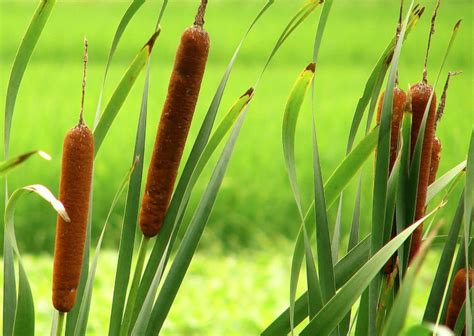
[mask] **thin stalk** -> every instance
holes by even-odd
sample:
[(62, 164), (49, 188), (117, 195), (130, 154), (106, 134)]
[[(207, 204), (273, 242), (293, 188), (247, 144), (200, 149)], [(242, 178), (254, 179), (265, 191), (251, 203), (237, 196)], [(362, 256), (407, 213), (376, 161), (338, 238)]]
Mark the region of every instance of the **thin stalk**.
[(142, 234), (142, 238), (139, 249), (138, 256), (132, 281), (130, 290), (126, 305), (123, 321), (120, 334), (121, 336), (125, 336), (129, 334), (131, 323), (132, 317), (132, 313), (135, 307), (138, 290), (142, 274), (144, 262), (146, 258), (147, 246), (150, 238), (143, 235)]
[(63, 312), (58, 312), (58, 321), (56, 331), (56, 336), (60, 336), (62, 335), (62, 331), (66, 314)]

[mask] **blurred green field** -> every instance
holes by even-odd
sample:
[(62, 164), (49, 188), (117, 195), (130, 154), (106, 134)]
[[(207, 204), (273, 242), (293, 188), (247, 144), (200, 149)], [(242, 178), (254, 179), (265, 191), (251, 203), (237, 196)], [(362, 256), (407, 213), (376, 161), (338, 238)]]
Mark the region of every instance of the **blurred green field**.
[[(9, 180), (11, 189), (33, 183), (41, 183), (58, 192), (60, 157), (63, 135), (76, 122), (79, 110), (82, 69), (82, 41), (85, 34), (89, 40), (90, 50), (86, 104), (86, 122), (92, 124), (107, 55), (116, 26), (129, 1), (59, 1), (32, 57), (19, 93), (14, 117), (11, 144), (12, 155), (38, 148), (50, 153), (54, 159), (50, 162), (33, 159), (12, 174)], [(281, 145), (281, 125), (286, 98), (295, 78), (310, 60), (315, 29), (319, 14), (319, 9), (295, 33), (277, 56), (261, 82), (243, 128), (211, 218), (203, 238), (203, 247), (221, 241), (226, 250), (248, 246), (259, 249), (283, 238), (295, 238), (298, 227), (297, 214), (284, 166)], [(363, 1), (337, 0), (334, 5), (323, 42), (316, 76), (317, 124), (323, 173), (326, 179), (343, 158), (352, 115), (369, 73), (394, 31), (398, 13), (397, 1)], [(429, 65), (429, 77), (433, 82), (455, 21), (462, 16), (464, 21), (442, 77), (443, 83), (448, 70), (462, 70), (464, 74), (452, 79), (445, 115), (437, 130), (444, 148), (439, 172), (444, 172), (465, 158), (473, 118), (473, 3), (469, 0), (443, 2), (439, 15)], [(211, 52), (190, 137), (194, 138), (230, 56), (248, 25), (265, 1), (220, 0), (210, 2), (205, 25), (211, 36)], [(143, 80), (141, 76), (116, 120), (96, 160), (93, 228), (95, 238), (102, 225), (118, 184), (130, 165)], [(278, 35), (302, 1), (277, 1), (246, 42), (237, 61), (221, 106), (220, 117), (235, 99), (254, 83)], [(180, 33), (193, 19), (197, 1), (170, 1), (162, 23), (163, 30), (155, 46), (151, 77), (146, 158), (147, 165)], [(5, 92), (14, 55), (35, 7), (35, 1), (4, 1), (0, 2), (0, 92)], [(51, 252), (53, 247), (55, 216), (40, 200), (29, 196), (16, 211), (17, 232), (22, 250)], [(148, 0), (127, 29), (113, 62), (105, 92), (106, 101), (134, 55), (148, 38), (153, 28), (161, 2)], [(429, 8), (404, 47), (400, 65), (400, 83), (403, 88), (420, 80), (427, 33), (433, 1), (421, 1)], [(307, 107), (301, 116), (297, 131), (297, 169), (305, 206), (310, 204), (312, 188), (310, 114)], [(108, 247), (117, 246), (123, 209), (123, 200), (113, 215), (111, 228), (107, 235)], [(343, 215), (344, 234), (348, 233), (356, 181), (348, 189)], [(363, 200), (362, 225), (367, 231), (370, 215), (372, 186), (366, 182)], [(209, 177), (208, 169), (197, 186), (191, 205), (195, 204)], [(366, 181), (371, 176), (373, 163), (368, 162), (365, 170)], [(440, 214), (440, 219), (454, 211), (449, 205)], [(1, 94), (0, 106), (4, 106), (5, 95)], [(334, 206), (330, 213), (332, 223), (335, 216)]]

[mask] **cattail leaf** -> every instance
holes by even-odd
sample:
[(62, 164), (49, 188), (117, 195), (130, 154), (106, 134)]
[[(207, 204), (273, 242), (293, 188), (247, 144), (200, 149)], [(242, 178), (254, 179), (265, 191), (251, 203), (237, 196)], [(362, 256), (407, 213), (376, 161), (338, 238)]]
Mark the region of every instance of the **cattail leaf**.
[(107, 61), (105, 68), (104, 75), (98, 101), (94, 123), (94, 127), (96, 126), (99, 120), (101, 109), (103, 94), (108, 73), (112, 60), (121, 38), (126, 28), (133, 17), (140, 7), (144, 4), (145, 0), (133, 0), (122, 17), (116, 29), (108, 56)]
[[(389, 171), (390, 143), (390, 135), (393, 104), (393, 92), (395, 85), (399, 60), (404, 39), (413, 6), (413, 0), (412, 0), (406, 17), (402, 25), (396, 44), (391, 61), (389, 74), (385, 91), (381, 113), (380, 129), (377, 147), (377, 153), (375, 161), (375, 172), (373, 193), (372, 216), (371, 232), (372, 232), (371, 254), (376, 253), (383, 245), (383, 234), (384, 230), (379, 228), (381, 224), (385, 223), (387, 206), (387, 195)], [(369, 334), (374, 336), (376, 325), (376, 312), (381, 278), (380, 274), (377, 274), (369, 287)]]
[[(146, 71), (139, 116), (136, 133), (133, 157), (134, 163), (137, 157), (139, 158), (134, 171), (132, 172), (128, 189), (121, 235), (117, 267), (114, 285), (113, 301), (109, 325), (109, 335), (117, 335), (120, 331), (131, 267), (139, 205), (141, 189), (143, 169), (143, 160), (145, 147), (146, 127), (151, 61), (151, 51), (154, 41), (160, 32), (160, 23), (168, 3), (168, 0), (163, 0), (153, 36), (144, 48), (147, 49), (148, 44), (149, 54), (146, 63)], [(109, 59), (112, 58), (115, 38), (121, 35), (122, 23), (127, 23), (138, 8), (142, 4), (136, 1), (138, 7), (134, 7), (133, 4), (129, 7), (117, 29)], [(100, 107), (100, 100), (96, 117), (97, 121)], [(107, 74), (107, 69), (104, 78), (104, 84)]]
[(435, 197), (447, 186), (465, 172), (467, 161), (465, 160), (451, 169), (439, 178), (428, 187), (426, 205)]
[(432, 284), (430, 294), (426, 306), (423, 321), (427, 322), (436, 323), (439, 313), (442, 301), (445, 295), (445, 290), (450, 272), (455, 251), (458, 241), (458, 236), (461, 226), (464, 211), (464, 195), (462, 195), (458, 204), (455, 216), (454, 217), (447, 237), (444, 246), (435, 277)]
[[(18, 297), (16, 297), (16, 290), (10, 292), (8, 289), (16, 287), (15, 279), (14, 275), (9, 273), (14, 272), (13, 258), (9, 259), (10, 267), (5, 267), (4, 288), (4, 303), (12, 303), (13, 314), (9, 309), (8, 319), (13, 318), (11, 321), (4, 320), (4, 335), (34, 335), (34, 325), (35, 319), (34, 314), (34, 305), (32, 293), (17, 244), (14, 226), (14, 212), (17, 204), (23, 195), (33, 192), (48, 202), (51, 206), (65, 221), (69, 221), (69, 218), (64, 207), (60, 201), (56, 199), (52, 193), (45, 187), (41, 185), (31, 185), (15, 190), (7, 201), (4, 217), (6, 249), (3, 254), (12, 256), (14, 252), (18, 262), (19, 272)], [(9, 327), (5, 329), (5, 325)]]
[[(330, 207), (350, 181), (357, 173), (373, 151), (376, 146), (379, 128), (375, 127), (347, 156), (343, 161), (336, 169), (327, 181), (324, 188), (325, 192), (325, 197), (328, 207)], [(298, 235), (295, 246), (292, 259), (292, 269), (291, 274), (299, 272), (303, 259), (304, 250), (303, 229), (301, 228)], [(314, 201), (305, 215), (303, 224), (305, 227), (309, 236), (313, 234), (315, 226), (311, 225), (314, 221)]]
[(334, 330), (363, 292), (372, 280), (391, 256), (404, 242), (422, 222), (432, 215), (442, 207), (445, 203), (442, 203), (427, 215), (407, 228), (379, 250), (361, 267), (357, 271), (339, 290), (336, 294), (320, 311), (301, 332), (301, 336), (308, 335), (328, 335)]
[[(473, 263), (474, 253), (474, 249), (469, 244), (469, 240), (471, 236), (474, 221), (472, 216), (473, 212), (474, 194), (474, 127), (471, 132), (470, 143), (468, 153), (466, 169), (466, 173), (464, 206), (463, 227), (464, 225), (465, 263), (466, 269), (470, 269)], [(473, 310), (474, 298), (471, 294), (466, 295), (465, 304), (466, 335), (472, 335), (473, 331)], [(468, 288), (470, 288), (468, 279), (466, 279), (466, 293), (470, 293)]]
[(175, 259), (164, 282), (150, 316), (146, 333), (146, 335), (155, 335), (159, 333), (184, 277), (194, 254), (209, 217), (219, 189), (223, 179), (236, 141), (245, 117), (245, 111), (237, 121), (217, 163), (207, 187), (192, 218), (181, 244), (177, 251)]
[[(358, 244), (335, 264), (334, 269), (336, 288), (338, 289), (343, 286), (346, 281), (351, 278), (354, 273), (368, 260), (370, 245), (370, 235)], [(290, 321), (290, 308), (288, 307), (285, 311), (278, 316), (262, 333), (262, 336), (264, 336), (288, 334), (291, 330)], [(295, 326), (299, 325), (308, 315), (308, 300), (307, 291), (295, 301), (294, 316), (294, 320)]]
[[(120, 329), (125, 302), (133, 254), (134, 241), (135, 237), (139, 207), (143, 169), (143, 159), (145, 147), (146, 127), (148, 97), (149, 77), (149, 71), (147, 68), (139, 116), (137, 125), (134, 149), (134, 162), (138, 157), (135, 168), (131, 174), (128, 188), (122, 227), (115, 279), (111, 313), (109, 324), (109, 335), (117, 335)], [(150, 67), (150, 62), (147, 66)]]
[(317, 8), (323, 3), (323, 0), (307, 0), (304, 4), (290, 20), (279, 37), (267, 60), (258, 81), (259, 81), (265, 71), (276, 53), (286, 40), (301, 23)]
[(31, 157), (35, 155), (37, 155), (46, 160), (51, 160), (51, 157), (46, 153), (40, 150), (34, 150), (36, 151), (31, 151), (20, 155), (9, 159), (2, 162), (0, 162), (0, 177), (6, 175), (12, 170), (23, 163)]
[[(224, 137), (232, 127), (245, 110), (252, 98), (253, 90), (249, 89), (245, 94), (238, 98), (227, 114), (218, 126), (200, 156), (192, 173), (184, 190), (183, 197), (188, 201), (192, 190), (210, 158)], [(140, 325), (137, 325), (133, 332), (140, 334), (145, 331), (147, 319), (144, 317), (151, 313), (147, 309), (151, 308), (156, 293), (152, 293), (158, 288), (158, 284), (161, 279), (161, 275), (153, 281), (157, 284), (155, 286), (150, 283), (148, 293), (151, 289), (150, 295), (146, 294), (144, 302), (140, 313), (142, 317), (137, 316), (140, 321)], [(177, 231), (175, 229), (165, 249), (169, 249), (169, 248), (176, 238)], [(178, 211), (180, 218), (184, 213), (186, 203), (181, 203), (181, 207)], [(162, 259), (165, 264), (169, 255), (169, 254), (165, 253)], [(132, 319), (131, 324), (132, 327), (135, 319)], [(139, 291), (137, 294), (137, 300), (142, 298), (138, 297)], [(162, 233), (160, 232), (159, 238)]]
[(10, 135), (13, 115), (17, 96), (22, 79), (31, 56), (50, 15), (55, 4), (56, 0), (40, 0), (37, 8), (31, 20), (28, 28), (18, 49), (13, 65), (8, 84), (5, 107), (4, 138), (5, 158), (8, 158), (9, 154)]
[(297, 183), (295, 157), (294, 153), (296, 125), (301, 107), (314, 75), (315, 68), (315, 64), (311, 63), (302, 71), (294, 84), (287, 101), (283, 120), (282, 133), (283, 152), (290, 183), (296, 203), (301, 219), (304, 217), (302, 208), (300, 191)]
[[(374, 91), (378, 82), (382, 83), (392, 56), (396, 43), (396, 38), (394, 37), (389, 43), (374, 67), (367, 81), (362, 95), (358, 102), (352, 122), (348, 142), (347, 149), (348, 153), (351, 149), (358, 131), (359, 126), (364, 114), (366, 108), (370, 101), (377, 98), (381, 87)], [(412, 29), (414, 28), (424, 11), (424, 8), (417, 5), (412, 9), (404, 38), (407, 38)], [(374, 107), (376, 102), (374, 100)]]
[(136, 56), (130, 65), (118, 85), (103, 112), (94, 130), (95, 156), (97, 154), (115, 118), (132, 88), (139, 75), (147, 63), (156, 39), (160, 32), (160, 29), (156, 30), (152, 36)]
[[(311, 63), (301, 72), (293, 86), (286, 104), (282, 127), (282, 139), (285, 162), (293, 194), (301, 221), (304, 220), (299, 187), (297, 182), (295, 158), (294, 153), (296, 125), (301, 107), (314, 75), (315, 68), (315, 64)], [(311, 249), (308, 243), (308, 238), (306, 232), (304, 232), (304, 243), (306, 254), (307, 266), (311, 268), (307, 271), (308, 280), (317, 281), (314, 276), (316, 271), (314, 264), (310, 262), (312, 255)], [(299, 273), (299, 269), (292, 268), (290, 284), (290, 310), (293, 312)], [(318, 296), (319, 286), (315, 283), (309, 284), (308, 282), (309, 294), (313, 298)]]
[(389, 315), (388, 315), (382, 335), (387, 336), (395, 336), (400, 335), (405, 323), (406, 317), (412, 296), (413, 287), (422, 265), (426, 257), (429, 248), (437, 231), (437, 228), (430, 233), (429, 237), (425, 240), (416, 256), (413, 260), (411, 265), (402, 282)]
[(99, 256), (104, 236), (109, 223), (110, 217), (114, 210), (117, 203), (128, 184), (132, 173), (138, 161), (138, 157), (133, 165), (129, 170), (122, 180), (112, 202), (98, 241), (93, 259), (87, 275), (87, 279), (80, 306), (74, 332), (74, 336), (81, 335), (85, 335), (87, 327), (87, 318), (89, 313), (95, 275)]

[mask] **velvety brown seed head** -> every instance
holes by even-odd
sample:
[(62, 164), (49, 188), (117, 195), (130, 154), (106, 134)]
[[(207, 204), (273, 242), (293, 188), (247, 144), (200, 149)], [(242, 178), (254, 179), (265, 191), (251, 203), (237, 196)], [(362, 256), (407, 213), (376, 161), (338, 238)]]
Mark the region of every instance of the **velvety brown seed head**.
[(429, 181), (429, 185), (430, 185), (436, 180), (436, 176), (438, 171), (441, 155), (442, 146), (440, 141), (439, 138), (435, 137), (433, 141), (430, 169)]
[(468, 277), (469, 288), (471, 288), (473, 283), (473, 270), (471, 269), (467, 273), (465, 268), (461, 268), (456, 274), (453, 280), (451, 296), (448, 307), (445, 324), (447, 326), (453, 331), (458, 317), (459, 313), (466, 298), (466, 277)]
[[(393, 94), (392, 121), (391, 119), (391, 135), (390, 158), (390, 163), (389, 168), (391, 172), (397, 156), (398, 146), (398, 138), (400, 129), (401, 121), (403, 117), (407, 96), (405, 92), (398, 87), (395, 87)], [(376, 121), (378, 125), (380, 122), (382, 109), (385, 93), (384, 91), (380, 97), (377, 110)]]
[(197, 101), (209, 51), (210, 41), (207, 33), (201, 26), (192, 26), (183, 33), (178, 49), (165, 103), (163, 109), (148, 171), (147, 181), (139, 217), (140, 228), (145, 236), (150, 237), (155, 236), (160, 231), (172, 194), (180, 162)]
[(53, 305), (58, 311), (67, 312), (71, 310), (74, 304), (82, 266), (88, 216), (89, 201), (91, 188), (94, 149), (93, 134), (85, 124), (79, 124), (67, 133), (64, 141), (59, 195), (59, 199), (63, 204), (70, 218), (70, 222), (65, 222), (59, 215), (57, 220), (53, 274)]
[[(436, 106), (436, 94), (434, 93), (428, 112), (428, 116), (423, 140), (418, 185), (417, 197), (415, 215), (415, 220), (422, 218), (425, 213), (425, 206), (429, 181), (432, 149), (435, 132)], [(411, 157), (413, 157), (414, 150), (426, 107), (433, 89), (430, 85), (422, 82), (410, 87), (412, 119), (411, 142)], [(410, 262), (418, 251), (421, 244), (423, 225), (421, 225), (413, 232), (410, 254)]]
[[(390, 157), (389, 172), (391, 172), (393, 168), (394, 164), (396, 160), (398, 149), (398, 140), (401, 122), (405, 108), (407, 96), (405, 92), (396, 86), (393, 92), (392, 114), (391, 127), (391, 134)], [(393, 266), (396, 259), (396, 254), (394, 254), (387, 262), (383, 270), (383, 274), (388, 274), (392, 273), (394, 266)], [(383, 91), (379, 99), (376, 117), (376, 123), (380, 124), (382, 110), (385, 94)], [(392, 238), (396, 233), (396, 229), (395, 218), (394, 220), (392, 230)]]

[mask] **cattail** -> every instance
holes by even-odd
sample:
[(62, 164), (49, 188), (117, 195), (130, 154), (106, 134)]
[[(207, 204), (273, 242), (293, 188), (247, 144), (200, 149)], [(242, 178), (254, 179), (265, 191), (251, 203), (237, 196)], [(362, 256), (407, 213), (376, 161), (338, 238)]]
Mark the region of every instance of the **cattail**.
[[(390, 157), (389, 171), (391, 172), (395, 163), (397, 155), (398, 149), (398, 140), (401, 122), (405, 108), (407, 96), (405, 92), (396, 85), (393, 92), (393, 100), (392, 115), (391, 124)], [(380, 123), (381, 115), (385, 92), (383, 92), (380, 97), (377, 110), (376, 121), (378, 125)]]
[[(465, 268), (461, 268), (456, 274), (453, 280), (451, 296), (448, 307), (445, 324), (448, 327), (453, 331), (460, 312), (466, 298), (466, 278), (468, 278), (469, 288), (471, 288), (473, 283), (473, 272), (471, 268), (467, 273)], [(465, 330), (463, 330), (463, 335), (465, 335)]]
[[(398, 140), (401, 122), (405, 108), (406, 101), (407, 97), (405, 92), (397, 86), (394, 89), (393, 94), (392, 113), (391, 124), (390, 155), (389, 172), (391, 172), (395, 163), (397, 157), (398, 147)], [(376, 121), (378, 125), (380, 122), (382, 109), (385, 93), (383, 92), (380, 97), (377, 110)], [(383, 270), (384, 274), (390, 274), (393, 270), (394, 260), (397, 256), (395, 255), (388, 260)], [(393, 223), (392, 230), (392, 238), (396, 233), (396, 228), (395, 223)]]
[(54, 307), (61, 312), (67, 312), (71, 310), (74, 304), (82, 266), (86, 235), (92, 175), (94, 151), (94, 145), (93, 134), (83, 121), (83, 108), (85, 88), (87, 56), (87, 40), (85, 40), (84, 75), (82, 89), (82, 98), (80, 119), (78, 125), (70, 130), (66, 135), (64, 140), (60, 184), (59, 199), (63, 204), (70, 218), (70, 222), (66, 222), (62, 217), (58, 216), (57, 221), (54, 258), (53, 277), (53, 292), (52, 299)]
[(144, 236), (151, 237), (156, 235), (160, 230), (169, 204), (183, 151), (194, 112), (198, 97), (208, 55), (210, 43), (208, 33), (203, 29), (205, 8), (208, 0), (202, 0), (193, 26), (184, 31), (178, 48), (165, 102), (161, 117), (149, 167), (146, 185), (140, 213), (139, 223)]
[[(434, 32), (435, 21), (440, 2), (438, 0), (432, 16), (427, 48), (425, 58), (422, 82), (416, 84), (410, 87), (409, 94), (411, 101), (412, 122), (411, 139), (411, 156), (412, 158), (425, 111), (432, 93), (433, 93), (432, 99), (429, 107), (422, 146), (421, 161), (419, 169), (419, 174), (415, 213), (415, 220), (421, 219), (425, 213), (425, 206), (429, 182), (432, 148), (435, 134), (436, 112), (436, 95), (433, 91), (433, 87), (428, 83), (427, 76), (427, 63), (431, 39)], [(412, 236), (409, 260), (411, 262), (421, 246), (423, 223), (417, 227)]]
[(429, 179), (429, 185), (430, 185), (436, 180), (436, 176), (438, 171), (441, 155), (442, 146), (440, 141), (439, 138), (435, 137), (433, 141), (432, 151), (431, 156), (430, 170)]

